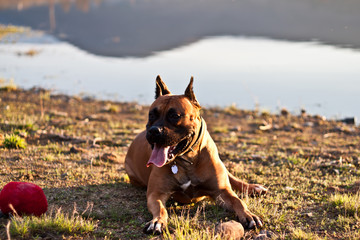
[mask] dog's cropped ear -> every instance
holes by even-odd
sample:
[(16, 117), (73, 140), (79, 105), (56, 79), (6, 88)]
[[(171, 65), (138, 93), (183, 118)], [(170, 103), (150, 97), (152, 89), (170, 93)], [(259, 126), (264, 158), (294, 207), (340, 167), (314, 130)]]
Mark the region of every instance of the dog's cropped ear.
[(170, 94), (170, 92), (168, 88), (164, 82), (162, 80), (159, 74), (156, 79), (156, 83), (155, 98), (156, 99), (160, 96), (168, 94)]
[(199, 103), (196, 98), (196, 97), (193, 91), (193, 81), (194, 79), (192, 75), (190, 81), (190, 82), (185, 91), (185, 97), (187, 97), (195, 106), (199, 108), (201, 107)]

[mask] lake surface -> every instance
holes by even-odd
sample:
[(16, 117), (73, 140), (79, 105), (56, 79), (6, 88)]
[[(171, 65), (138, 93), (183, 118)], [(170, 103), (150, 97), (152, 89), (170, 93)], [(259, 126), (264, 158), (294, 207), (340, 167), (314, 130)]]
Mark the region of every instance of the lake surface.
[[(52, 89), (57, 92), (72, 94), (84, 94), (106, 99), (138, 102), (148, 104), (153, 100), (156, 75), (160, 74), (174, 93), (183, 93), (192, 74), (195, 79), (195, 92), (200, 103), (206, 106), (227, 106), (235, 103), (239, 108), (252, 109), (256, 106), (277, 113), (283, 106), (297, 114), (302, 107), (312, 114), (320, 114), (331, 118), (360, 117), (360, 66), (360, 2), (351, 0), (337, 1), (304, 0), (300, 1), (291, 0), (197, 1), (169, 1), (163, 0), (145, 1), (85, 1), (47, 1), (43, 0), (13, 1), (0, 1), (0, 23), (26, 26), (43, 31), (3, 39), (0, 44), (0, 78), (13, 78), (16, 84), (26, 88), (39, 86)], [(38, 54), (30, 57), (22, 53), (34, 49)]]

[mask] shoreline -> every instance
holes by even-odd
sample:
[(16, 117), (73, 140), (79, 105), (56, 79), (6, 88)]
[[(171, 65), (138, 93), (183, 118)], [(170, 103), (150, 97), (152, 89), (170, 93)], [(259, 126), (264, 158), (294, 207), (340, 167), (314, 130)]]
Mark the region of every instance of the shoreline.
[[(139, 58), (106, 58), (90, 54), (64, 41), (48, 45), (43, 43), (51, 40), (49, 35), (44, 34), (44, 42), (34, 39), (30, 45), (21, 42), (14, 45), (0, 45), (0, 49), (3, 53), (0, 59), (3, 64), (2, 78), (13, 78), (20, 86), (28, 88), (39, 86), (67, 94), (85, 94), (99, 98), (123, 101), (137, 101), (141, 103), (152, 103), (154, 82), (151, 76), (155, 76), (154, 69), (163, 69), (161, 73), (171, 89), (183, 89), (186, 81), (191, 74), (195, 76), (195, 86), (198, 98), (203, 105), (209, 107), (216, 105), (227, 107), (234, 103), (240, 108), (252, 110), (258, 104), (261, 111), (270, 111), (277, 114), (283, 107), (296, 114), (303, 108), (309, 113), (323, 115), (330, 119), (339, 120), (343, 118), (352, 117), (360, 118), (360, 113), (356, 105), (358, 98), (357, 84), (353, 80), (358, 75), (357, 64), (360, 55), (355, 51), (350, 51), (339, 48), (332, 48), (311, 43), (292, 43), (267, 39), (232, 37), (208, 38), (195, 44), (165, 52), (159, 52), (153, 56), (145, 59)], [(225, 44), (229, 47), (223, 54), (231, 56), (225, 68), (211, 60), (204, 61), (197, 53), (212, 45), (218, 49)], [(187, 73), (179, 73), (166, 69), (172, 69), (184, 58), (193, 59), (194, 63), (186, 66)], [(279, 52), (275, 66), (266, 61), (269, 56), (267, 50), (275, 49)], [(229, 76), (222, 80), (222, 84), (232, 86), (221, 92), (215, 76)], [(288, 52), (301, 53), (305, 56), (299, 59), (294, 58), (289, 62)], [(264, 50), (256, 52), (256, 57), (251, 50), (256, 46)], [(70, 58), (77, 58), (79, 62), (75, 65), (69, 62)], [(209, 56), (216, 56), (223, 53), (213, 50)], [(240, 59), (235, 58), (236, 53), (241, 53), (245, 56)], [(209, 68), (213, 69), (211, 73), (203, 70)], [(258, 68), (263, 69), (260, 73), (254, 70)], [(320, 56), (330, 56), (327, 60)], [(135, 69), (142, 69), (141, 74)], [(259, 63), (258, 58), (265, 60)], [(319, 58), (311, 58), (314, 54)], [(144, 86), (139, 90), (138, 85)], [(339, 63), (336, 59), (342, 59)], [(29, 35), (38, 35), (34, 33)]]
[[(0, 79), (0, 93), (8, 88), (13, 89), (17, 91), (28, 92), (47, 92), (51, 96), (57, 97), (72, 98), (78, 99), (86, 101), (90, 100), (93, 101), (114, 103), (119, 104), (134, 104), (138, 105), (142, 107), (147, 107), (151, 105), (151, 102), (150, 104), (139, 102), (142, 100), (118, 100), (111, 96), (111, 94), (107, 97), (102, 98), (90, 93), (83, 92), (76, 94), (71, 94), (64, 92), (60, 90), (44, 88), (40, 86), (34, 86), (26, 88), (19, 87), (14, 83), (13, 79)], [(231, 109), (231, 108), (246, 112), (253, 112), (258, 114), (269, 115), (273, 115), (277, 116), (282, 115), (283, 112), (290, 115), (299, 117), (304, 116), (319, 118), (329, 121), (342, 122), (349, 125), (360, 126), (359, 119), (355, 116), (329, 117), (316, 113), (308, 113), (306, 109), (302, 108), (298, 108), (297, 110), (277, 107), (277, 111), (272, 111), (260, 106), (256, 106), (253, 108), (245, 109), (247, 108), (240, 108), (234, 103), (222, 106), (218, 105), (213, 105), (201, 104), (203, 109), (215, 109), (220, 110)]]

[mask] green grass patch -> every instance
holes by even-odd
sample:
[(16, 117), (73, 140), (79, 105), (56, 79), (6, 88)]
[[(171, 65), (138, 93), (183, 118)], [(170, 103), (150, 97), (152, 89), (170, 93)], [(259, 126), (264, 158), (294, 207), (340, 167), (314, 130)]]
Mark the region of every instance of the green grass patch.
[(321, 238), (314, 233), (310, 232), (307, 232), (299, 228), (294, 228), (292, 232), (291, 237), (290, 239), (297, 240), (320, 240), (323, 238)]
[(57, 159), (55, 155), (53, 154), (46, 154), (42, 159), (45, 161), (52, 162), (56, 160)]
[(201, 207), (198, 207), (196, 211), (194, 216), (191, 216), (190, 209), (182, 210), (180, 215), (177, 215), (174, 213), (170, 215), (169, 223), (169, 227), (166, 228), (163, 234), (163, 240), (186, 240), (190, 239), (203, 240), (221, 240), (220, 236), (216, 235), (214, 230), (216, 225), (212, 224), (208, 224), (202, 220), (200, 220), (205, 214)]
[(86, 234), (94, 231), (97, 227), (97, 223), (90, 219), (85, 219), (75, 211), (71, 215), (63, 212), (60, 208), (56, 211), (52, 210), (51, 212), (44, 215), (40, 217), (28, 216), (22, 217), (16, 216), (11, 218), (11, 222), (9, 227), (9, 231), (11, 236), (26, 239), (36, 239), (37, 236), (44, 235), (51, 233), (70, 234)]
[[(5, 91), (9, 92), (17, 90), (17, 86), (15, 84), (13, 79), (7, 80), (0, 78), (0, 91)], [(1, 27), (0, 29), (0, 36), (1, 34)], [(1, 40), (1, 36), (0, 38)]]
[(212, 128), (212, 131), (215, 133), (228, 133), (229, 131), (228, 127), (226, 126), (216, 126)]
[(333, 206), (337, 209), (341, 211), (339, 212), (346, 215), (355, 216), (359, 216), (360, 210), (360, 192), (355, 193), (357, 194), (344, 194), (336, 193), (332, 195), (331, 195), (329, 200), (332, 205)]
[(25, 149), (27, 145), (26, 140), (20, 137), (20, 136), (13, 134), (9, 134), (11, 135), (6, 135), (3, 142), (3, 146), (8, 149)]

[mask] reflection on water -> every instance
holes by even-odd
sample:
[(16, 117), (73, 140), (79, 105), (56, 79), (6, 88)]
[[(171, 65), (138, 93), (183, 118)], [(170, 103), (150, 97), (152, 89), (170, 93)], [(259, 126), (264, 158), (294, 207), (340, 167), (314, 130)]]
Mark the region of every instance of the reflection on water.
[(48, 10), (49, 20), (48, 20), (50, 27), (50, 32), (54, 32), (56, 28), (56, 24), (55, 5), (60, 5), (64, 13), (68, 13), (74, 4), (77, 8), (77, 9), (83, 12), (88, 12), (90, 8), (90, 4), (93, 3), (97, 6), (104, 0), (92, 0), (94, 1), (88, 0), (0, 0), (0, 10), (4, 10), (9, 9), (13, 10), (15, 9), (20, 12), (25, 11), (32, 7), (48, 6)]
[(360, 1), (348, 0), (270, 0), (221, 0), (195, 0), (189, 1), (173, 0), (48, 0), (0, 0), (0, 23), (9, 23), (29, 26), (35, 29), (51, 31), (54, 35), (92, 53), (109, 56), (126, 57), (132, 56), (139, 57), (149, 56), (156, 52), (170, 50), (208, 37), (223, 36), (248, 36), (293, 41), (316, 41), (327, 44), (345, 47), (360, 48)]
[[(321, 114), (331, 117), (360, 116), (358, 105), (360, 101), (360, 86), (358, 80), (360, 76), (358, 65), (360, 61), (360, 52), (311, 43), (296, 43), (261, 39), (234, 37), (218, 37), (203, 40), (191, 45), (160, 53), (147, 58), (124, 58), (102, 57), (89, 54), (66, 43), (36, 44), (20, 43), (13, 45), (0, 44), (0, 75), (8, 79), (13, 77), (18, 85), (30, 88), (35, 85), (54, 89), (59, 92), (74, 94), (85, 93), (101, 98), (128, 101), (133, 100), (148, 104), (154, 99), (155, 75), (160, 74), (174, 93), (182, 93), (192, 74), (195, 78), (195, 91), (200, 102), (206, 106), (227, 106), (233, 103), (242, 108), (252, 109), (258, 104), (260, 108), (276, 112), (284, 106), (298, 114), (301, 107), (314, 114)], [(31, 57), (20, 54), (31, 49), (38, 50), (38, 55)]]
[(97, 5), (98, 5), (104, 0), (49, 0), (1, 0), (0, 3), (0, 9), (15, 9), (19, 11), (22, 11), (32, 7), (45, 6), (49, 6), (50, 9), (55, 4), (59, 4), (62, 8), (64, 12), (69, 12), (70, 9), (73, 4), (80, 10), (86, 12), (89, 10), (91, 2)]

